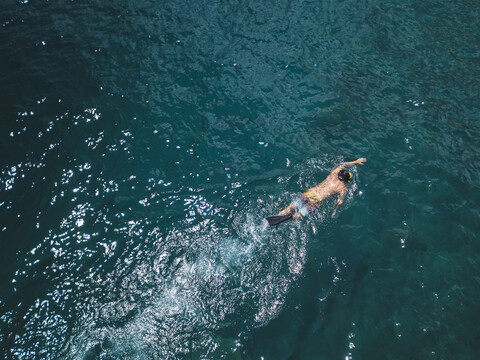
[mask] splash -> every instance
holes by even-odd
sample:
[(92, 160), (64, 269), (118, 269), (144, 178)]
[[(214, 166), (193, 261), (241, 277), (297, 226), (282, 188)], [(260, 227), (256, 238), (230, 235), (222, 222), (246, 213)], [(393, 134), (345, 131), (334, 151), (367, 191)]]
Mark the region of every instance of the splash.
[[(70, 346), (64, 350), (65, 357), (71, 359), (94, 358), (100, 356), (113, 356), (136, 359), (156, 357), (159, 353), (163, 359), (174, 359), (180, 356), (218, 356), (236, 351), (241, 345), (239, 334), (242, 330), (265, 325), (279, 314), (282, 309), (289, 288), (301, 272), (306, 256), (306, 237), (295, 233), (288, 235), (271, 231), (265, 221), (247, 212), (234, 219), (235, 226), (229, 229), (217, 227), (215, 221), (207, 220), (189, 228), (181, 230), (172, 229), (169, 233), (156, 239), (153, 249), (137, 257), (137, 265), (128, 269), (120, 269), (125, 275), (113, 282), (103, 280), (99, 287), (106, 287), (103, 297), (91, 297), (89, 301), (95, 313), (83, 315), (71, 339)], [(107, 297), (109, 291), (117, 295)]]

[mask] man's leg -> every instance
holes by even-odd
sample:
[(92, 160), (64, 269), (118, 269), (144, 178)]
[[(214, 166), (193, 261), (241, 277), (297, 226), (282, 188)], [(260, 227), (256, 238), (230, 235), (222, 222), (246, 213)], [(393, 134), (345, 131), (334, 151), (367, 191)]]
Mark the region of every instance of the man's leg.
[(289, 214), (294, 212), (296, 208), (293, 202), (291, 204), (282, 210), (277, 214), (277, 216), (281, 216)]
[(267, 217), (266, 219), (268, 222), (270, 226), (278, 225), (279, 224), (285, 221), (293, 218), (294, 219), (301, 218), (302, 216), (299, 211), (295, 213), (296, 207), (294, 203), (291, 203), (291, 204), (281, 211), (276, 215), (271, 217)]
[(292, 219), (298, 219), (303, 217), (301, 213), (299, 212), (295, 212), (297, 213), (293, 214)]

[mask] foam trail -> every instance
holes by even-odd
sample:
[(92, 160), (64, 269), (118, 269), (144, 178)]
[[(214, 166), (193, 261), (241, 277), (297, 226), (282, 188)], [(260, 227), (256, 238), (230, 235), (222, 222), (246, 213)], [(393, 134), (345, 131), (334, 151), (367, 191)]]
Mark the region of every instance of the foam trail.
[(256, 217), (252, 216), (251, 214), (247, 214), (246, 219), (241, 227), (240, 236), (241, 238), (245, 238), (247, 241), (252, 243), (258, 246), (263, 246), (265, 243), (265, 237), (269, 232), (270, 229), (265, 219), (262, 219), (260, 223), (255, 221)]

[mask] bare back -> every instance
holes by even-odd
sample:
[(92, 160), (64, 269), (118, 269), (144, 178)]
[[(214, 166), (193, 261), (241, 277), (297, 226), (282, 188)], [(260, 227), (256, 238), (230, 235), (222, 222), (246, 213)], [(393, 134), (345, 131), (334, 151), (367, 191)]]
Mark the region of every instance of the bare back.
[(342, 194), (347, 192), (347, 189), (345, 185), (338, 177), (338, 173), (342, 168), (337, 168), (328, 175), (326, 179), (316, 186), (311, 188), (304, 192), (304, 195), (312, 202), (315, 207), (319, 205), (322, 201), (331, 196), (337, 194)]

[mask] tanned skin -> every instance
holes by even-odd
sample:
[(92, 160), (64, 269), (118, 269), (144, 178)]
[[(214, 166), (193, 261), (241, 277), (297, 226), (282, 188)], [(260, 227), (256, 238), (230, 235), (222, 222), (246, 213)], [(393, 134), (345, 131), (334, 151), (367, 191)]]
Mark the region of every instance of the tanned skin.
[[(366, 160), (366, 158), (361, 158), (350, 162), (345, 162), (336, 167), (327, 177), (324, 181), (303, 193), (312, 201), (312, 196), (315, 208), (328, 197), (338, 194), (339, 196), (336, 203), (336, 207), (331, 216), (334, 217), (338, 209), (343, 202), (348, 190), (344, 182), (338, 178), (338, 173), (347, 166), (363, 164)], [(296, 209), (295, 205), (292, 203), (277, 214), (279, 216), (286, 215), (294, 212)], [(300, 212), (295, 212), (291, 218), (295, 219), (303, 217)]]

